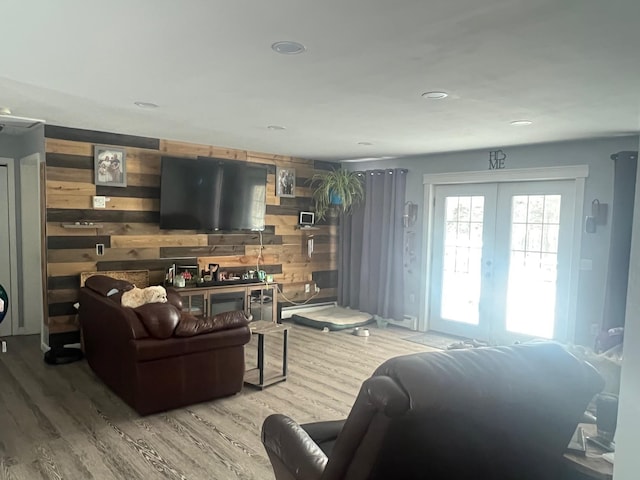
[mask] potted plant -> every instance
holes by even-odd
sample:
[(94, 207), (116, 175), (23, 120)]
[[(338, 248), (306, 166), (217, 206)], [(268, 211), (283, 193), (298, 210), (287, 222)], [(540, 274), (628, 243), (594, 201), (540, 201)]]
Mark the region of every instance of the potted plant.
[(357, 205), (364, 197), (364, 189), (362, 175), (356, 172), (350, 171), (343, 168), (337, 169), (320, 173), (316, 173), (312, 178), (312, 182), (316, 187), (313, 193), (313, 197), (315, 204), (316, 219), (321, 220), (326, 217), (329, 212), (334, 209), (341, 213), (349, 213), (353, 206)]

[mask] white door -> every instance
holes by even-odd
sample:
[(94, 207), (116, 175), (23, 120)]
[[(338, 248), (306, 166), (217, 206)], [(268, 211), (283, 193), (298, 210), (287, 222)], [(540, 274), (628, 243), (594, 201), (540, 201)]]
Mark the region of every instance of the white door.
[[(10, 274), (11, 270), (10, 259), (9, 224), (9, 208), (8, 185), (8, 167), (0, 165), (0, 282), (9, 297), (9, 303), (4, 320), (0, 325), (0, 336), (8, 336), (12, 334), (11, 296), (10, 286), (11, 280)], [(8, 305), (4, 305), (5, 310)]]
[(435, 203), (430, 321), (432, 330), (501, 343), (533, 337), (553, 338), (565, 330), (568, 320), (570, 270), (572, 251), (574, 196), (575, 186), (573, 181), (552, 181), (444, 186), (436, 188)]
[(487, 316), (481, 312), (489, 302), (491, 295), (491, 286), (490, 278), (482, 278), (491, 273), (486, 267), (493, 257), (493, 250), (495, 229), (497, 192), (496, 184), (443, 185), (435, 189), (435, 201), (431, 293), (430, 329), (471, 338), (488, 338), (489, 332)]

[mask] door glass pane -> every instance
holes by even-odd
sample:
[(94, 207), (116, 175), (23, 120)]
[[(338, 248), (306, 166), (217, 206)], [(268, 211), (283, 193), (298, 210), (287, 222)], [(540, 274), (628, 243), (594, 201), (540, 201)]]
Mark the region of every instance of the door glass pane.
[(479, 305), (481, 281), (482, 241), (483, 236), (484, 196), (454, 196), (445, 198), (446, 226), (445, 230), (444, 247), (443, 278), (440, 316), (445, 319), (475, 325), (479, 324)]
[(506, 327), (509, 332), (547, 338), (553, 338), (555, 321), (558, 243), (561, 195), (519, 195), (512, 198), (510, 257), (507, 291), (507, 310)]

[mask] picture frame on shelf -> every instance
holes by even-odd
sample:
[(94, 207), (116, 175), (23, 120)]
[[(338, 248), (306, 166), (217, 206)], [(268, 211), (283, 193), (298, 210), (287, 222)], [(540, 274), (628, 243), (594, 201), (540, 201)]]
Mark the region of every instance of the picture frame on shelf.
[(208, 266), (208, 273), (211, 277), (210, 280), (217, 281), (219, 281), (219, 264), (215, 263), (209, 263)]
[(295, 198), (295, 168), (276, 167), (276, 197), (282, 197)]
[(103, 145), (96, 145), (94, 148), (94, 162), (95, 178), (94, 182), (96, 186), (127, 187), (126, 170), (126, 149)]

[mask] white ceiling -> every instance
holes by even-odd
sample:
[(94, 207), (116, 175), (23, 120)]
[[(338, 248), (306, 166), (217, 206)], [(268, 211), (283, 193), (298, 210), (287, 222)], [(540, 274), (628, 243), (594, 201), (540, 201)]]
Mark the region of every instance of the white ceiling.
[[(332, 0), (113, 0), (106, 2), (79, 0), (4, 0), (0, 17), (0, 106), (11, 107), (16, 115), (42, 118), (52, 124), (164, 138), (321, 159), (396, 156), (626, 134), (640, 131), (640, 0)], [(303, 42), (308, 52), (293, 56), (278, 55), (269, 46), (280, 39)], [(421, 92), (445, 89), (451, 97), (437, 101), (422, 99)], [(132, 105), (136, 101), (157, 102), (159, 109), (144, 110)], [(528, 127), (511, 127), (509, 121), (529, 118), (535, 123)], [(287, 126), (283, 132), (266, 129), (272, 124)]]

